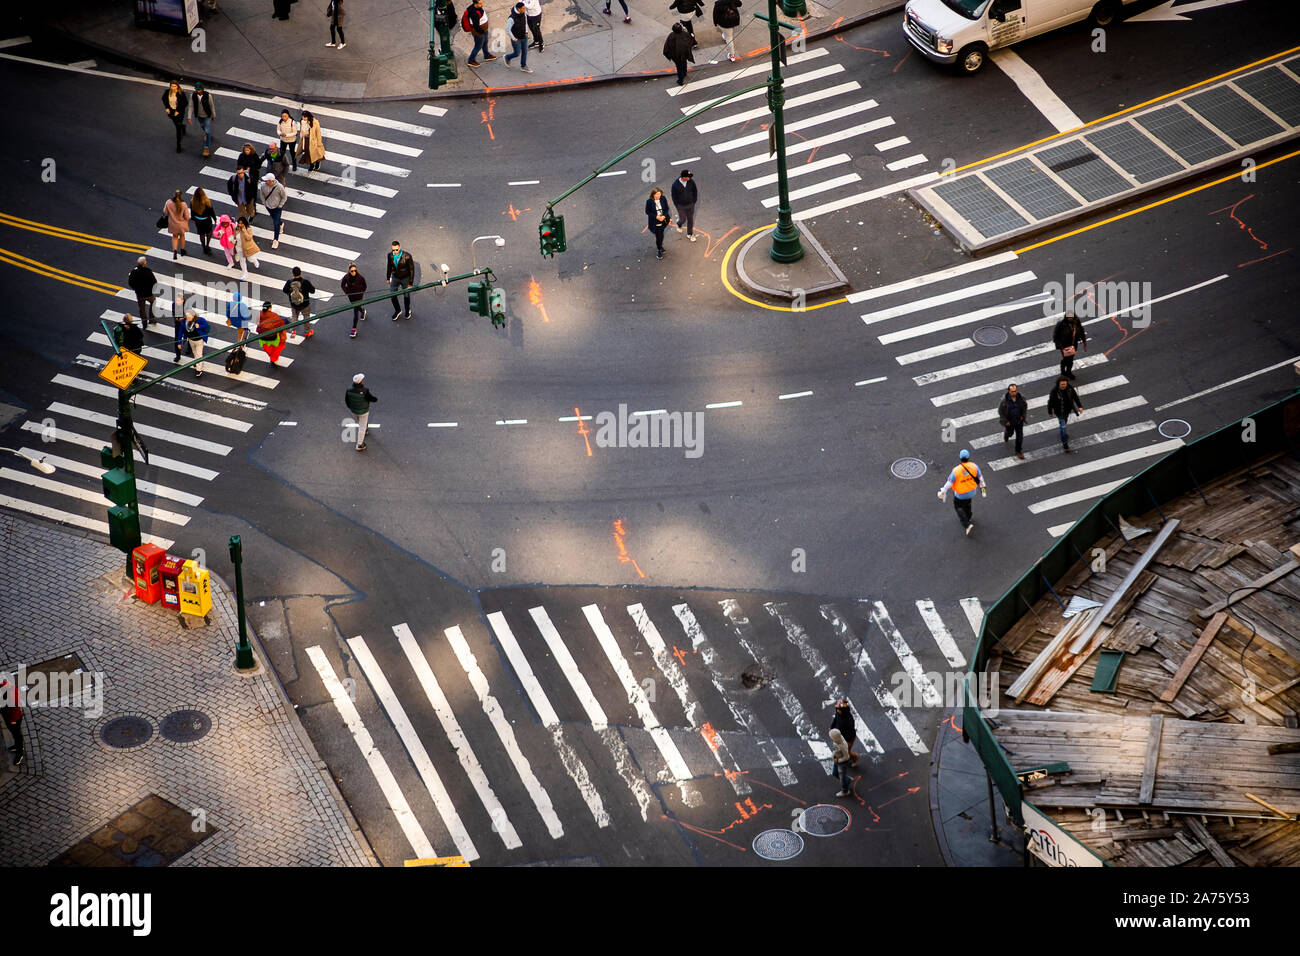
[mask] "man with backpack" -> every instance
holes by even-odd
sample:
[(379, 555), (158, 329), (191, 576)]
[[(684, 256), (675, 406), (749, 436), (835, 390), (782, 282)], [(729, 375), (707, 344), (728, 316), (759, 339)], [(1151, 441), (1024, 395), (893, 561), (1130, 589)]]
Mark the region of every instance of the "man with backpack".
[(361, 452), (367, 449), (365, 439), (368, 422), (370, 406), (379, 400), (369, 390), (364, 383), (364, 373), (358, 373), (352, 378), (353, 384), (345, 393), (345, 402), (349, 411), (356, 415), (357, 431), (357, 438), (356, 451)]
[(726, 54), (728, 61), (734, 62), (737, 58), (735, 54), (734, 43), (734, 28), (740, 24), (739, 8), (742, 4), (741, 0), (716, 0), (713, 10), (713, 24), (718, 27), (724, 41), (723, 50)]
[(462, 29), (473, 36), (473, 47), (466, 64), (476, 69), (480, 65), (476, 59), (481, 49), (484, 56), (484, 62), (494, 61), (498, 58), (488, 50), (489, 30), (488, 22), (489, 18), (488, 12), (483, 8), (482, 0), (476, 0), (467, 7), (462, 16)]
[[(300, 267), (296, 266), (292, 268), (292, 277), (285, 284), (282, 291), (288, 296), (292, 312), (292, 321), (296, 322), (303, 318), (310, 318), (311, 310), (310, 296), (316, 291), (312, 283), (302, 275)], [(304, 335), (307, 339), (314, 335), (314, 329), (310, 323)]]
[(972, 502), (977, 490), (987, 497), (986, 486), (980, 469), (970, 459), (970, 452), (964, 448), (960, 453), (960, 461), (950, 474), (945, 485), (938, 491), (938, 497), (941, 502), (946, 500), (946, 492), (951, 489), (954, 495), (954, 506), (965, 533), (969, 537), (974, 527), (972, 516)]

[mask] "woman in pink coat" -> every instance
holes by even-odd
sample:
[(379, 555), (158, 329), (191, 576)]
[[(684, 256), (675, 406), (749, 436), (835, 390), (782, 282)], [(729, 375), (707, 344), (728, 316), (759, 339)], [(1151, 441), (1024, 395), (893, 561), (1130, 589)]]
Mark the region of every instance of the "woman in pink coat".
[(191, 216), (188, 204), (184, 201), (182, 191), (177, 189), (170, 200), (165, 203), (163, 211), (167, 219), (167, 227), (170, 234), (174, 260), (185, 253), (186, 234)]
[(227, 266), (233, 268), (235, 261), (235, 232), (234, 223), (228, 215), (223, 214), (219, 218), (218, 222), (213, 231), (213, 237), (217, 239), (226, 256)]

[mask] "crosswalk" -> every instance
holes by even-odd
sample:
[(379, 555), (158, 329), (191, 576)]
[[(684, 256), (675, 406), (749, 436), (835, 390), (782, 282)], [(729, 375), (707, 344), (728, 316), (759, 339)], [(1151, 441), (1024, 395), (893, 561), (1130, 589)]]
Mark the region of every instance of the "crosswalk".
[(924, 599), (890, 608), (880, 599), (821, 603), (809, 599), (767, 600), (748, 595), (713, 600), (652, 592), (592, 602), (590, 591), (576, 601), (560, 593), (550, 605), (506, 596), (482, 618), (442, 628), (398, 624), (345, 641), (367, 690), (351, 687), (339, 652), (315, 645), (307, 653), (335, 710), (329, 717), (366, 760), (374, 786), (414, 855), (459, 854), (469, 862), (518, 862), (565, 853), (566, 840), (616, 832), (625, 847), (641, 828), (657, 823), (664, 805), (704, 814), (764, 788), (808, 788), (821, 799), (832, 769), (826, 731), (835, 700), (849, 698), (866, 769), (889, 752), (921, 757), (949, 699), (984, 612), (976, 597), (946, 604)]
[[(1062, 314), (1051, 306), (1052, 295), (1041, 292), (1045, 281), (1010, 251), (942, 271), (848, 296), (850, 303), (868, 308), (860, 316), (870, 335), (889, 350), (952, 432), (953, 448), (967, 447), (986, 470), (989, 485), (1023, 497), (1030, 514), (1061, 518), (1082, 513), (1095, 500), (1162, 455), (1183, 445), (1182, 437), (1165, 437), (1146, 400), (1101, 349), (1080, 353), (1074, 362), (1075, 386), (1085, 411), (1069, 422), (1071, 456), (1063, 456), (1055, 418), (1046, 412), (1046, 398), (1060, 371), (1058, 353), (1050, 337)], [(1024, 429), (1024, 459), (1017, 458), (1003, 439), (997, 409), (1009, 383), (1016, 383), (1029, 404), (1029, 423)], [(1221, 275), (1145, 302), (1132, 303), (1130, 310), (1192, 293), (1223, 279)], [(1081, 320), (1086, 328), (1113, 322), (1130, 323), (1128, 312), (1113, 312)], [(1055, 537), (1065, 532), (1074, 522), (1057, 522), (1046, 530)], [(1004, 340), (1002, 345), (985, 346), (979, 343), (981, 330), (994, 333), (987, 341)]]
[[(145, 255), (157, 278), (156, 323), (145, 332), (143, 381), (170, 369), (174, 358), (172, 314), (180, 295), (210, 323), (209, 351), (235, 343), (235, 331), (225, 325), (225, 309), (237, 289), (255, 316), (264, 300), (286, 320), (293, 314), (282, 288), (296, 265), (317, 288), (312, 301), (316, 312), (343, 302), (338, 283), (353, 260), (370, 281), (371, 294), (382, 287), (387, 234), (377, 241), (374, 231), (411, 175), (406, 163), (428, 149), (435, 131), (430, 125), (349, 111), (319, 108), (327, 156), (319, 172), (290, 172), (281, 245), (272, 251), (270, 219), (260, 203), (253, 231), (260, 247), (259, 266), (242, 282), (238, 265), (229, 268), (217, 242), (205, 257), (196, 232), (187, 235), (187, 256), (173, 261), (166, 228)], [(136, 430), (149, 455), (135, 454), (143, 539), (169, 549), (176, 545), (242, 441), (277, 424), (263, 415), (282, 376), (299, 374), (306, 338), (294, 333), (276, 364), (256, 345), (247, 349), (245, 366), (237, 376), (227, 372), (221, 360), (206, 362), (201, 380), (186, 372), (133, 399)], [(107, 535), (106, 500), (102, 494), (100, 449), (110, 444), (117, 417), (117, 389), (97, 376), (113, 353), (99, 320), (117, 324), (138, 311), (133, 291), (123, 288), (112, 305), (86, 323), (89, 330), (72, 363), (52, 378), (55, 396), (44, 408), (33, 409), (21, 426), (20, 456), (54, 466), (52, 476), (16, 465), (0, 469), (0, 507)], [(196, 178), (220, 214), (236, 212), (224, 188), (243, 141), (252, 142), (259, 153), (275, 138), (277, 115), (264, 109), (231, 109), (229, 125), (214, 129), (214, 156), (196, 169)], [(340, 338), (345, 323), (338, 320), (327, 334)], [(311, 347), (323, 347), (324, 330)], [(134, 262), (123, 263), (121, 281)]]
[[(835, 61), (829, 45), (790, 55), (783, 76), (787, 94), (784, 105), (790, 200), (799, 204), (794, 211), (794, 220), (809, 220), (938, 178), (938, 173), (925, 171), (932, 162), (899, 129), (884, 105), (864, 94), (860, 81), (853, 79), (848, 66)], [(740, 173), (775, 164), (768, 150), (770, 115), (761, 89), (743, 94), (703, 114), (693, 126), (707, 140), (712, 152), (724, 159), (729, 170)], [(693, 78), (684, 86), (667, 88), (667, 94), (677, 98), (683, 115), (717, 102), (730, 91), (762, 81), (771, 67), (758, 64), (703, 78)], [(741, 182), (767, 210), (780, 204), (776, 191), (777, 174), (750, 175)]]

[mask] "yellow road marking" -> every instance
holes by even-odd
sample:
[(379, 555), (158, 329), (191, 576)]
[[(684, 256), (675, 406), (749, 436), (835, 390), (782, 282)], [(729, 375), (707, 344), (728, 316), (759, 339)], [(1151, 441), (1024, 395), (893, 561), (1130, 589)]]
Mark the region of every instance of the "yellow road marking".
[(20, 255), (0, 247), (0, 261), (59, 281), (115, 296), (123, 287), (89, 277), (78, 275)]
[(1164, 100), (1285, 56), (1300, 50), (1300, 45), (1180, 89), (1170, 92), (1136, 105), (1102, 117), (1079, 126), (1003, 152), (956, 168), (940, 175), (947, 176), (981, 165), (1053, 140), (1060, 137), (1071, 135), (1081, 130), (1123, 115)]
[[(1022, 255), (1027, 252), (1041, 247), (1123, 219), (1206, 189), (1240, 178), (1241, 171), (1221, 178), (1106, 219), (1019, 249), (1015, 251), (1016, 255)], [(1300, 149), (1257, 165), (1253, 168), (1258, 170), (1300, 155)]]
[(404, 861), (404, 867), (432, 866), (447, 867), (463, 867), (468, 868), (469, 864), (465, 862), (463, 856), (449, 856), (445, 857), (425, 858), (410, 859)]
[(56, 237), (124, 251), (136, 252), (142, 254), (148, 252), (149, 246), (79, 232), (72, 230), (20, 218), (7, 213), (0, 212), (0, 225), (7, 225)]
[(749, 304), (771, 311), (796, 312), (807, 312), (847, 302), (847, 298), (842, 298), (797, 309), (792, 307), (772, 305), (754, 299), (747, 296), (735, 289), (728, 279), (728, 265), (733, 254), (740, 245), (755, 234), (775, 227), (775, 223), (754, 229), (735, 240), (728, 249), (721, 262), (721, 280), (725, 288), (735, 297)]

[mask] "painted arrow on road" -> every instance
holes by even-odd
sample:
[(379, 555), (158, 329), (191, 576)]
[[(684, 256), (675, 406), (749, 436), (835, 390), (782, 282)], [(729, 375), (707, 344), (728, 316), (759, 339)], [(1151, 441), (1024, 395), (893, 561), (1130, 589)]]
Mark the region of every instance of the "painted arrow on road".
[(1147, 11), (1128, 17), (1126, 22), (1161, 21), (1185, 21), (1190, 19), (1185, 14), (1229, 4), (1241, 2), (1241, 0), (1203, 0), (1174, 7), (1174, 0), (1169, 0)]

